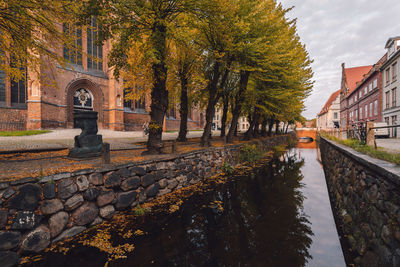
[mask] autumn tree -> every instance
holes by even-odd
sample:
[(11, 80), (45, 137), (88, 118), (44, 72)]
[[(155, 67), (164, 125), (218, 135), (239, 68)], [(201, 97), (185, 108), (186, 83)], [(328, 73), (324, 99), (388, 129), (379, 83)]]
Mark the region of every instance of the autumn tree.
[(5, 71), (8, 76), (15, 80), (25, 79), (25, 70), (27, 66), (33, 71), (37, 71), (41, 63), (50, 61), (54, 61), (62, 65), (67, 62), (55, 52), (63, 42), (66, 46), (73, 47), (74, 41), (69, 34), (67, 34), (61, 30), (63, 23), (75, 23), (82, 1), (70, 0), (3, 0), (0, 5), (0, 30), (1, 34), (0, 43), (0, 70)]
[(162, 134), (164, 117), (168, 108), (168, 93), (166, 84), (168, 72), (167, 63), (168, 50), (167, 41), (170, 31), (174, 26), (178, 16), (187, 10), (191, 8), (191, 0), (156, 0), (148, 1), (138, 0), (134, 1), (126, 0), (88, 0), (84, 14), (88, 17), (92, 15), (96, 15), (98, 19), (100, 38), (99, 42), (111, 38), (113, 41), (112, 49), (109, 56), (109, 65), (114, 67), (114, 74), (118, 78), (121, 70), (127, 67), (127, 55), (130, 48), (136, 41), (142, 44), (141, 49), (145, 60), (151, 67), (152, 76), (151, 91), (151, 109), (150, 114), (151, 120), (149, 124), (149, 135), (146, 153), (161, 153), (162, 145)]
[(168, 91), (175, 99), (179, 97), (180, 126), (177, 141), (183, 142), (187, 140), (187, 134), (188, 130), (187, 123), (190, 109), (194, 107), (197, 104), (194, 96), (204, 85), (205, 81), (202, 75), (202, 67), (204, 59), (204, 56), (201, 49), (195, 41), (195, 38), (197, 34), (195, 29), (190, 26), (190, 17), (186, 14), (179, 18), (179, 28), (172, 32), (169, 42), (169, 51), (168, 68), (169, 72), (167, 84)]

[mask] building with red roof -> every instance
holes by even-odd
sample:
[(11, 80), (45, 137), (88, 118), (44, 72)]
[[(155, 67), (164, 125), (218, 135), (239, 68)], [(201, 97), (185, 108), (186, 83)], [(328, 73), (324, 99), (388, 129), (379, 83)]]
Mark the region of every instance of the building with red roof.
[(321, 110), (317, 115), (317, 128), (321, 130), (331, 130), (338, 127), (339, 126), (340, 102), (340, 94), (341, 90), (339, 90), (335, 92), (331, 94), (331, 95)]
[(348, 116), (350, 126), (358, 122), (366, 122), (368, 121), (381, 122), (382, 120), (382, 73), (380, 70), (381, 66), (387, 61), (386, 53), (376, 64), (374, 64), (368, 73), (364, 75), (362, 79), (356, 83), (356, 87), (353, 91), (348, 94), (347, 99), (348, 110), (349, 118)]
[(362, 80), (364, 76), (369, 72), (373, 66), (370, 65), (357, 67), (347, 68), (345, 67), (345, 63), (342, 63), (342, 76), (341, 80), (340, 99), (340, 129), (347, 129), (349, 125), (348, 97), (357, 87), (357, 82)]

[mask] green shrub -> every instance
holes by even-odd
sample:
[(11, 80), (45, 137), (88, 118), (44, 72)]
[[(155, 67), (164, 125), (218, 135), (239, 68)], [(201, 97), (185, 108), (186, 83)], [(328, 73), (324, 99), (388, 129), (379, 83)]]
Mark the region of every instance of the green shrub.
[(274, 156), (279, 156), (283, 154), (285, 151), (286, 153), (286, 149), (285, 145), (276, 145), (278, 146), (274, 146), (272, 149), (274, 153)]
[(222, 171), (227, 174), (232, 174), (234, 169), (232, 165), (231, 166), (228, 162), (224, 162), (221, 168)]
[(361, 141), (353, 139), (348, 139), (342, 140), (336, 137), (327, 135), (325, 134), (321, 134), (322, 136), (326, 138), (334, 141), (341, 144), (349, 147), (359, 152), (363, 153), (372, 157), (380, 159), (394, 163), (400, 165), (400, 154), (392, 153), (385, 151), (380, 148), (376, 149), (367, 145), (362, 143)]
[(243, 145), (240, 151), (240, 157), (239, 157), (241, 162), (247, 162), (251, 163), (256, 161), (263, 157), (264, 154), (263, 153), (255, 144), (246, 144), (244, 145)]
[(149, 208), (143, 208), (139, 205), (135, 208), (134, 212), (136, 216), (142, 216), (151, 211), (150, 210)]

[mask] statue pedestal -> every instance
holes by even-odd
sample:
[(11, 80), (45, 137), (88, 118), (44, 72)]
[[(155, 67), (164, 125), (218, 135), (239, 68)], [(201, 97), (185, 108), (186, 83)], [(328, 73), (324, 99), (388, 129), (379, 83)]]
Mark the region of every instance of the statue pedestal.
[(74, 114), (74, 121), (76, 126), (82, 129), (81, 135), (75, 136), (75, 143), (74, 148), (70, 149), (68, 157), (77, 158), (88, 158), (97, 157), (101, 156), (102, 152), (102, 136), (97, 134), (98, 130), (97, 123), (97, 112), (93, 111), (75, 111)]

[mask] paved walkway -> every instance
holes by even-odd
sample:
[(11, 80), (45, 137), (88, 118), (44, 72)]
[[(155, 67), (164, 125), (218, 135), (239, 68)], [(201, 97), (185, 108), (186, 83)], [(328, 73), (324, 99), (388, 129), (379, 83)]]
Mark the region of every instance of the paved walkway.
[(394, 153), (400, 153), (400, 140), (399, 138), (395, 139), (387, 138), (385, 139), (376, 139), (377, 146), (380, 147), (384, 148), (386, 151)]
[[(6, 151), (30, 149), (39, 149), (62, 148), (70, 148), (74, 146), (74, 136), (79, 135), (81, 131), (80, 129), (63, 129), (59, 130), (53, 130), (52, 132), (44, 134), (29, 136), (5, 137), (0, 137), (0, 151)], [(144, 136), (142, 131), (133, 131), (129, 132), (123, 131), (115, 131), (103, 129), (97, 133), (102, 135), (104, 141), (110, 143), (111, 149), (125, 149), (136, 148), (139, 146), (135, 143), (147, 141), (148, 136)], [(166, 133), (163, 133), (163, 140), (173, 140), (177, 138), (179, 132), (170, 132)], [(189, 131), (188, 138), (194, 138), (202, 136), (202, 131)], [(215, 131), (213, 135), (218, 134)]]

